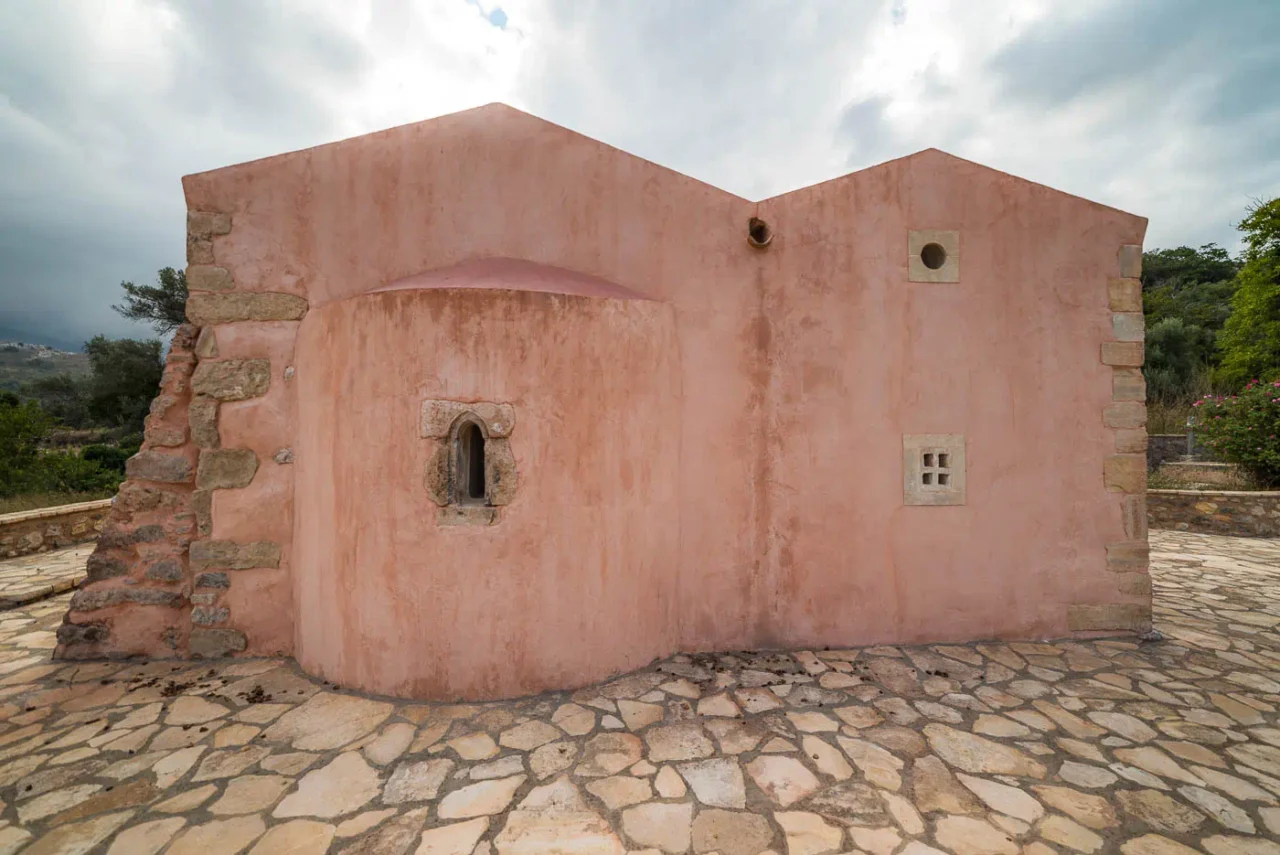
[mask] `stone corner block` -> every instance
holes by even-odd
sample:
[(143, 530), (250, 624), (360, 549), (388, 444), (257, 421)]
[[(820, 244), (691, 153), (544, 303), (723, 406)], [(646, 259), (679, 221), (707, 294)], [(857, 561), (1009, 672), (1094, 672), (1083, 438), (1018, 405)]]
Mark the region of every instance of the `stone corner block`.
[(233, 449), (208, 449), (201, 452), (199, 458), (196, 479), (196, 487), (201, 490), (224, 489), (235, 489), (249, 486), (259, 467), (257, 455), (250, 449), (244, 448)]
[(1113, 373), (1113, 402), (1146, 402), (1146, 387), (1145, 378), (1141, 370), (1136, 368), (1114, 368)]
[(204, 239), (219, 235), (224, 235), (230, 233), (232, 226), (232, 219), (230, 214), (221, 212), (189, 211), (187, 215), (187, 231), (190, 238)]
[(1104, 485), (1110, 491), (1136, 494), (1145, 492), (1147, 479), (1146, 456), (1138, 454), (1118, 454), (1106, 457), (1104, 461)]
[(281, 547), (278, 543), (264, 541), (244, 544), (223, 540), (198, 540), (191, 544), (189, 550), (189, 560), (191, 571), (195, 573), (208, 569), (238, 570), (249, 569), (273, 569), (279, 567), (281, 556)]
[[(188, 266), (186, 276), (189, 291), (227, 291), (234, 288), (234, 281), (230, 271), (223, 267), (203, 264), (193, 264)], [(189, 307), (195, 296), (189, 294), (188, 301)], [(195, 320), (188, 311), (188, 316)]]
[(1114, 367), (1142, 367), (1144, 360), (1144, 345), (1142, 341), (1109, 341), (1101, 343), (1101, 362)]
[(184, 456), (149, 450), (144, 450), (129, 458), (126, 464), (126, 477), (131, 480), (140, 480), (164, 483), (188, 483), (192, 480), (193, 474), (190, 461)]
[(1114, 572), (1146, 572), (1149, 562), (1149, 546), (1146, 540), (1135, 540), (1112, 543), (1106, 545), (1106, 565), (1108, 570)]
[(304, 298), (290, 294), (275, 292), (250, 292), (216, 293), (204, 291), (190, 293), (186, 307), (187, 316), (192, 322), (202, 326), (248, 321), (299, 321), (307, 314), (309, 304)]
[(227, 656), (232, 653), (245, 651), (247, 644), (245, 633), (232, 629), (217, 628), (213, 629), (193, 629), (190, 634), (188, 652), (194, 658), (218, 658)]
[(1108, 292), (1109, 308), (1114, 312), (1143, 312), (1141, 285), (1140, 279), (1135, 278), (1109, 278), (1108, 283)]
[(1123, 630), (1141, 632), (1148, 630), (1151, 625), (1151, 609), (1149, 604), (1106, 604), (1090, 605), (1079, 604), (1067, 606), (1067, 621), (1069, 631), (1104, 631)]
[(1144, 315), (1140, 312), (1113, 312), (1112, 317), (1112, 331), (1117, 342), (1143, 342), (1145, 337), (1145, 326)]
[(57, 628), (56, 635), (57, 640), (60, 645), (71, 645), (94, 644), (106, 641), (110, 634), (107, 624), (100, 622), (80, 624), (65, 622)]
[(218, 400), (201, 394), (191, 400), (188, 406), (188, 424), (192, 441), (199, 449), (217, 449), (220, 445), (220, 436), (218, 428)]
[(270, 386), (270, 362), (266, 359), (232, 359), (215, 361), (202, 361), (196, 368), (192, 378), (193, 393), (224, 401), (237, 401), (257, 397), (266, 393)]
[(195, 355), (199, 359), (210, 359), (217, 358), (219, 354), (215, 331), (212, 327), (206, 327), (200, 329), (194, 350)]
[(1103, 412), (1104, 425), (1113, 429), (1143, 429), (1144, 433), (1147, 417), (1146, 405), (1141, 402), (1115, 402), (1104, 407)]
[(1148, 446), (1148, 438), (1145, 429), (1119, 429), (1115, 431), (1115, 451), (1122, 454), (1145, 453)]
[(1119, 250), (1119, 268), (1121, 278), (1139, 279), (1142, 271), (1143, 255), (1143, 249), (1141, 245), (1122, 245)]

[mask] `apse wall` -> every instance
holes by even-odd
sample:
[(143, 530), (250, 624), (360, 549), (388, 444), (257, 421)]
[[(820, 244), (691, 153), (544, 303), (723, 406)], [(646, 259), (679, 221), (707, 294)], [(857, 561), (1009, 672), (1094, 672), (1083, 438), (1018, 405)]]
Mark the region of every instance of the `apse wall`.
[[(508, 697), (580, 684), (643, 665), (677, 645), (674, 599), (679, 568), (679, 351), (671, 306), (661, 302), (526, 291), (427, 288), (375, 292), (313, 309), (302, 323), (297, 344), (298, 418), (294, 547), (296, 656), (305, 669), (341, 684), (379, 693), (439, 699)], [(431, 399), (509, 404), (516, 418), (509, 439), (519, 483), (493, 525), (444, 525), (425, 485), (434, 441), (420, 435), (420, 404)]]

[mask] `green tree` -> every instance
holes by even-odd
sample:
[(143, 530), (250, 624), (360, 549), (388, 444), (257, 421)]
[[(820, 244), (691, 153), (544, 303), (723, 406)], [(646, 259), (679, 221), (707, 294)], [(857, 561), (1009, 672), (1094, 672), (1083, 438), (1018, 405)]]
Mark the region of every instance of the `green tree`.
[(38, 442), (51, 426), (51, 420), (34, 401), (22, 402), (13, 393), (0, 393), (0, 496), (14, 496), (40, 486), (34, 482), (33, 473), (39, 460)]
[(1212, 353), (1213, 335), (1197, 325), (1185, 323), (1181, 317), (1167, 317), (1148, 328), (1146, 336), (1146, 360), (1144, 369), (1149, 399), (1170, 403), (1187, 400), (1195, 394), (1197, 384), (1207, 371), (1207, 356)]
[(159, 335), (167, 335), (186, 321), (185, 310), (188, 293), (185, 271), (167, 267), (158, 272), (158, 286), (138, 285), (131, 282), (122, 282), (121, 286), (126, 293), (123, 304), (111, 307), (117, 312), (128, 319), (150, 323)]
[(92, 371), (89, 386), (88, 410), (90, 417), (100, 424), (126, 427), (140, 432), (151, 401), (157, 393), (163, 370), (161, 358), (161, 342), (157, 340), (140, 341), (127, 339), (111, 340), (99, 334), (85, 344)]
[(1253, 378), (1269, 379), (1280, 373), (1280, 197), (1264, 202), (1250, 206), (1248, 215), (1238, 226), (1245, 236), (1244, 264), (1237, 277), (1238, 286), (1232, 299), (1231, 311), (1219, 341), (1222, 354), (1220, 374), (1225, 381), (1238, 386)]
[(62, 373), (52, 376), (35, 380), (23, 385), (20, 391), (23, 397), (37, 401), (44, 411), (60, 425), (71, 428), (89, 427), (92, 422), (89, 412), (89, 392), (87, 379), (79, 379), (69, 374)]

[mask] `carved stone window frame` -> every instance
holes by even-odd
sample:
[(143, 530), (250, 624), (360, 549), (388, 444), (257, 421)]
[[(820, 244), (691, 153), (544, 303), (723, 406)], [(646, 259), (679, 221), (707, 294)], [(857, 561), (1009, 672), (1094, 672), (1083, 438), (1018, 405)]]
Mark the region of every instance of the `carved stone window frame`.
[[(515, 426), (515, 411), (511, 404), (429, 399), (423, 402), (420, 413), (420, 437), (433, 441), (433, 445), (427, 467), (425, 483), (430, 499), (440, 507), (438, 522), (443, 525), (491, 525), (499, 522), (499, 509), (513, 500), (517, 482), (515, 461), (508, 439)], [(483, 497), (472, 497), (467, 489), (465, 468), (470, 463), (466, 454), (464, 432), (474, 424), (483, 439), (484, 489)]]
[(964, 434), (903, 434), (903, 449), (904, 504), (908, 506), (950, 506), (966, 504), (966, 443)]

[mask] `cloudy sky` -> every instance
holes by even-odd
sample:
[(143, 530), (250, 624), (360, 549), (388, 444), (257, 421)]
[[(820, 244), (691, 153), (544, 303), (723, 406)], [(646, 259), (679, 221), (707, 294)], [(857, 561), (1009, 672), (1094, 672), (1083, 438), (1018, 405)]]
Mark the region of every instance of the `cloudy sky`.
[(152, 281), (158, 268), (184, 264), (182, 175), (500, 100), (747, 197), (762, 198), (931, 146), (1150, 217), (1147, 248), (1214, 241), (1236, 249), (1234, 225), (1251, 199), (1280, 195), (1280, 2), (1274, 0), (538, 0), (4, 0), (0, 10), (0, 338), (19, 336), (74, 347), (92, 334), (145, 335), (110, 311), (122, 280)]

